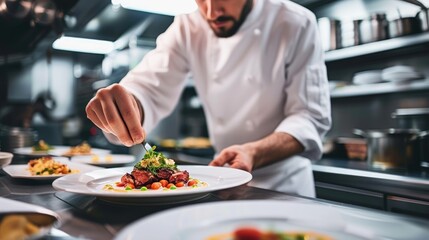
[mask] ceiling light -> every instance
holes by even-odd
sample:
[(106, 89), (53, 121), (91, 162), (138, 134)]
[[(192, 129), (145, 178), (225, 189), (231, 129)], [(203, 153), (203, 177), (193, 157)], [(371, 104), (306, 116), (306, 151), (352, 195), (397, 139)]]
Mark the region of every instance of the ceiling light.
[(99, 54), (106, 54), (111, 52), (114, 48), (114, 43), (109, 41), (91, 39), (81, 38), (63, 36), (56, 40), (52, 45), (54, 49), (79, 52)]
[(176, 15), (190, 13), (197, 10), (197, 6), (194, 0), (111, 0), (112, 4), (120, 4), (124, 8), (141, 11), (174, 16)]

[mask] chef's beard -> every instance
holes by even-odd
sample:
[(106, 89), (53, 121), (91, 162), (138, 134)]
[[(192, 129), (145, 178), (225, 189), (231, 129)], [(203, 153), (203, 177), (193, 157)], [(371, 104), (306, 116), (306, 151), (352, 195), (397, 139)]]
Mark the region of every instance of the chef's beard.
[(233, 36), (239, 29), (249, 14), (252, 8), (253, 4), (253, 0), (247, 0), (243, 7), (242, 11), (238, 20), (230, 16), (222, 16), (218, 17), (215, 21), (232, 21), (233, 23), (232, 27), (228, 29), (226, 28), (221, 28), (218, 30), (213, 29), (209, 23), (213, 21), (208, 21), (210, 26), (217, 37), (223, 38), (227, 38)]

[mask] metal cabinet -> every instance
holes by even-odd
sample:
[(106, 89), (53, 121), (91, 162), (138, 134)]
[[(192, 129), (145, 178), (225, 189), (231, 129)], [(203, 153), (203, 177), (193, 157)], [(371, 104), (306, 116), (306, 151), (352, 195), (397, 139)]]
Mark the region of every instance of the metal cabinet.
[(395, 196), (387, 196), (386, 206), (386, 210), (393, 212), (410, 215), (419, 217), (428, 218), (429, 218), (429, 202), (422, 201), (413, 199)]

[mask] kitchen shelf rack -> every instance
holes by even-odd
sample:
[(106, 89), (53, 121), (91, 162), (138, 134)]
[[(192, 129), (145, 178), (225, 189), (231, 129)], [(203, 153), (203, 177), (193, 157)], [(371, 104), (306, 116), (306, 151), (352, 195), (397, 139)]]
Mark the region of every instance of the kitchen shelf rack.
[(406, 47), (412, 46), (420, 44), (429, 43), (429, 32), (422, 33), (411, 35), (394, 38), (360, 45), (329, 51), (325, 52), (325, 62), (329, 62), (341, 60), (349, 58), (357, 57), (396, 49)]
[(421, 80), (404, 83), (394, 83), (390, 82), (386, 83), (381, 83), (362, 85), (350, 85), (336, 88), (331, 91), (331, 98), (351, 97), (358, 96), (370, 95), (390, 93), (405, 92), (409, 91), (422, 90), (429, 90), (429, 79), (424, 79), (426, 80)]

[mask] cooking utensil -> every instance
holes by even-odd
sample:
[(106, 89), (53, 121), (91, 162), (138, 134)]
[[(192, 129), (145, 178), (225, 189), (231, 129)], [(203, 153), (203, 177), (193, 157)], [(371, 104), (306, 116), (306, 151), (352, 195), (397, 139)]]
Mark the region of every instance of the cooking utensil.
[(389, 30), (390, 38), (392, 38), (406, 35), (418, 33), (422, 31), (419, 19), (415, 17), (400, 17), (400, 18), (393, 20), (389, 22)]
[(390, 169), (395, 170), (404, 170), (415, 169), (421, 166), (420, 165), (418, 150), (418, 142), (420, 131), (416, 129), (392, 129), (369, 130), (365, 131), (358, 129), (354, 129), (353, 133), (366, 138), (367, 140), (367, 160), (369, 167), (384, 170)]
[(429, 108), (403, 108), (399, 109), (396, 109), (391, 115), (392, 118), (396, 119), (399, 128), (409, 128), (423, 130), (429, 130)]
[(142, 143), (141, 143), (144, 148), (146, 151), (150, 151), (152, 148), (153, 147), (149, 144), (148, 144), (144, 139)]
[(385, 13), (374, 13), (369, 16), (369, 17), (358, 22), (359, 28), (359, 43), (362, 44), (386, 39), (389, 37), (388, 21)]
[(324, 50), (326, 51), (341, 48), (341, 25), (339, 20), (324, 17), (318, 19), (318, 26), (320, 31), (322, 44)]

